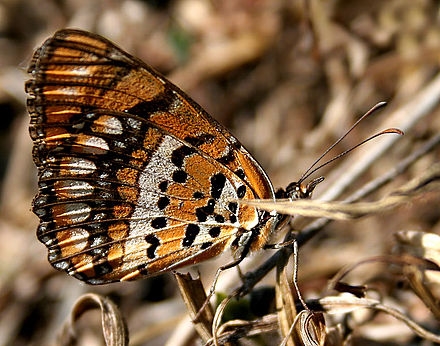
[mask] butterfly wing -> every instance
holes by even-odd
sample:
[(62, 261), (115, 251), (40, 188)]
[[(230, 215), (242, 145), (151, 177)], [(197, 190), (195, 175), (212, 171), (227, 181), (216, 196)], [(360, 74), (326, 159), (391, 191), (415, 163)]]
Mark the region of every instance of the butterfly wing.
[(39, 171), (39, 192), (33, 203), (33, 210), (40, 218), (37, 236), (49, 249), (48, 259), (54, 267), (89, 283), (98, 284), (152, 275), (198, 262), (215, 256), (230, 247), (237, 254), (262, 247), (277, 221), (266, 212), (237, 204), (236, 199), (275, 198), (272, 185), (262, 168), (233, 136), (179, 89), (144, 63), (124, 52), (104, 38), (84, 31), (67, 29), (58, 32), (36, 51), (29, 68), (32, 78), (27, 83), (28, 109), (31, 116), (30, 133), (34, 142), (33, 157)]

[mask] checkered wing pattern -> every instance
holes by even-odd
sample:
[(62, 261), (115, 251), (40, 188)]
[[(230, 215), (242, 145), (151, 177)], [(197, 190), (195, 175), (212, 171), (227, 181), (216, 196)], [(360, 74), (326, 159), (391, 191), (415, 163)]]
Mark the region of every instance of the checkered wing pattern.
[(179, 89), (144, 63), (126, 53), (102, 37), (83, 31), (66, 29), (58, 32), (44, 43), (35, 53), (29, 68), (32, 77), (27, 83), (30, 134), (34, 142), (33, 156), (39, 172), (39, 192), (33, 203), (33, 211), (40, 219), (37, 236), (47, 246), (49, 262), (55, 267), (91, 284), (128, 280), (156, 274), (203, 261), (231, 248), (235, 257), (262, 247), (277, 223), (276, 218), (255, 208), (238, 204), (238, 199), (274, 198), (273, 186), (260, 166), (233, 136)]

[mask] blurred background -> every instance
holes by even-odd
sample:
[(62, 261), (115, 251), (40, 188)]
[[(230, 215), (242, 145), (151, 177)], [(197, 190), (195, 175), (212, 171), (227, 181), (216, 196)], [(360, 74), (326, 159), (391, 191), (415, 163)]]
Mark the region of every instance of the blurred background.
[[(103, 35), (165, 75), (189, 95), (237, 137), (263, 166), (276, 187), (283, 187), (299, 178), (315, 159), (365, 112), (379, 101), (389, 102), (387, 107), (365, 121), (337, 147), (336, 153), (351, 147), (371, 134), (390, 126), (403, 129), (406, 135), (398, 140), (364, 172), (351, 183), (347, 194), (391, 169), (431, 137), (440, 133), (440, 2), (433, 0), (291, 0), (227, 0), (223, 1), (183, 0), (179, 1), (143, 0), (0, 0), (0, 175), (1, 179), (0, 224), (0, 345), (54, 345), (57, 334), (77, 298), (86, 292), (97, 292), (111, 297), (120, 307), (126, 319), (131, 335), (149, 332), (138, 344), (163, 345), (173, 332), (185, 310), (172, 276), (166, 275), (132, 283), (121, 283), (100, 287), (90, 287), (53, 269), (46, 259), (46, 249), (34, 236), (39, 219), (29, 210), (37, 188), (37, 173), (32, 161), (24, 87), (27, 65), (35, 49), (58, 29), (66, 27), (82, 28)], [(300, 250), (299, 284), (305, 296), (318, 296), (330, 278), (343, 267), (373, 256), (390, 254), (395, 244), (393, 234), (401, 229), (440, 233), (440, 195), (432, 191), (393, 211), (351, 222), (333, 222)], [(382, 317), (372, 323), (372, 329), (355, 330), (356, 345), (419, 344), (414, 334), (393, 319)], [(373, 200), (380, 198), (421, 173), (440, 160), (438, 145), (368, 199)], [(384, 291), (390, 292), (402, 286), (402, 281), (377, 264), (359, 268), (348, 281), (356, 285), (383, 276)], [(438, 332), (438, 324), (416, 297), (395, 294), (392, 302)], [(83, 345), (102, 345), (99, 313), (91, 313), (83, 327)], [(328, 178), (315, 190), (316, 199), (345, 173), (335, 164), (318, 173)], [(339, 161), (353, 160), (383, 139), (379, 138), (354, 154)], [(389, 325), (397, 328), (395, 334), (383, 335), (373, 327)], [(213, 261), (199, 267), (211, 273), (223, 262)], [(265, 284), (270, 285), (275, 275), (269, 275)]]

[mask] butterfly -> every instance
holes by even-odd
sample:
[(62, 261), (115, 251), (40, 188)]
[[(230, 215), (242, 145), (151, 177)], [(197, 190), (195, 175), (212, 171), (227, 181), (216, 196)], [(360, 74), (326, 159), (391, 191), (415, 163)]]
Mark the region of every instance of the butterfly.
[(36, 237), (48, 248), (48, 260), (54, 267), (90, 284), (132, 280), (159, 274), (210, 259), (230, 249), (234, 258), (239, 261), (249, 253), (263, 248), (273, 232), (283, 224), (287, 216), (238, 203), (242, 200), (309, 197), (312, 189), (296, 183), (275, 191), (265, 171), (236, 138), (181, 90), (140, 60), (125, 52), (103, 37), (82, 30), (64, 29), (57, 32), (35, 51), (28, 70), (32, 78), (26, 83), (27, 105), (30, 116), (30, 135), (33, 141), (33, 159), (38, 169), (39, 191), (33, 202), (33, 211), (40, 219)]

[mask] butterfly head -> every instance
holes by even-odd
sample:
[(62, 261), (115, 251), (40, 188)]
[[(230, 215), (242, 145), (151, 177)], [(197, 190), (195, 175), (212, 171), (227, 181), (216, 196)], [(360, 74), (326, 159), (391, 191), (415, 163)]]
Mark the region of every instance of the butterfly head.
[(321, 176), (312, 180), (306, 184), (305, 184), (303, 180), (298, 180), (300, 181), (290, 183), (285, 190), (285, 196), (291, 200), (302, 199), (306, 199), (311, 198), (313, 192), (316, 186), (324, 180), (324, 177)]

